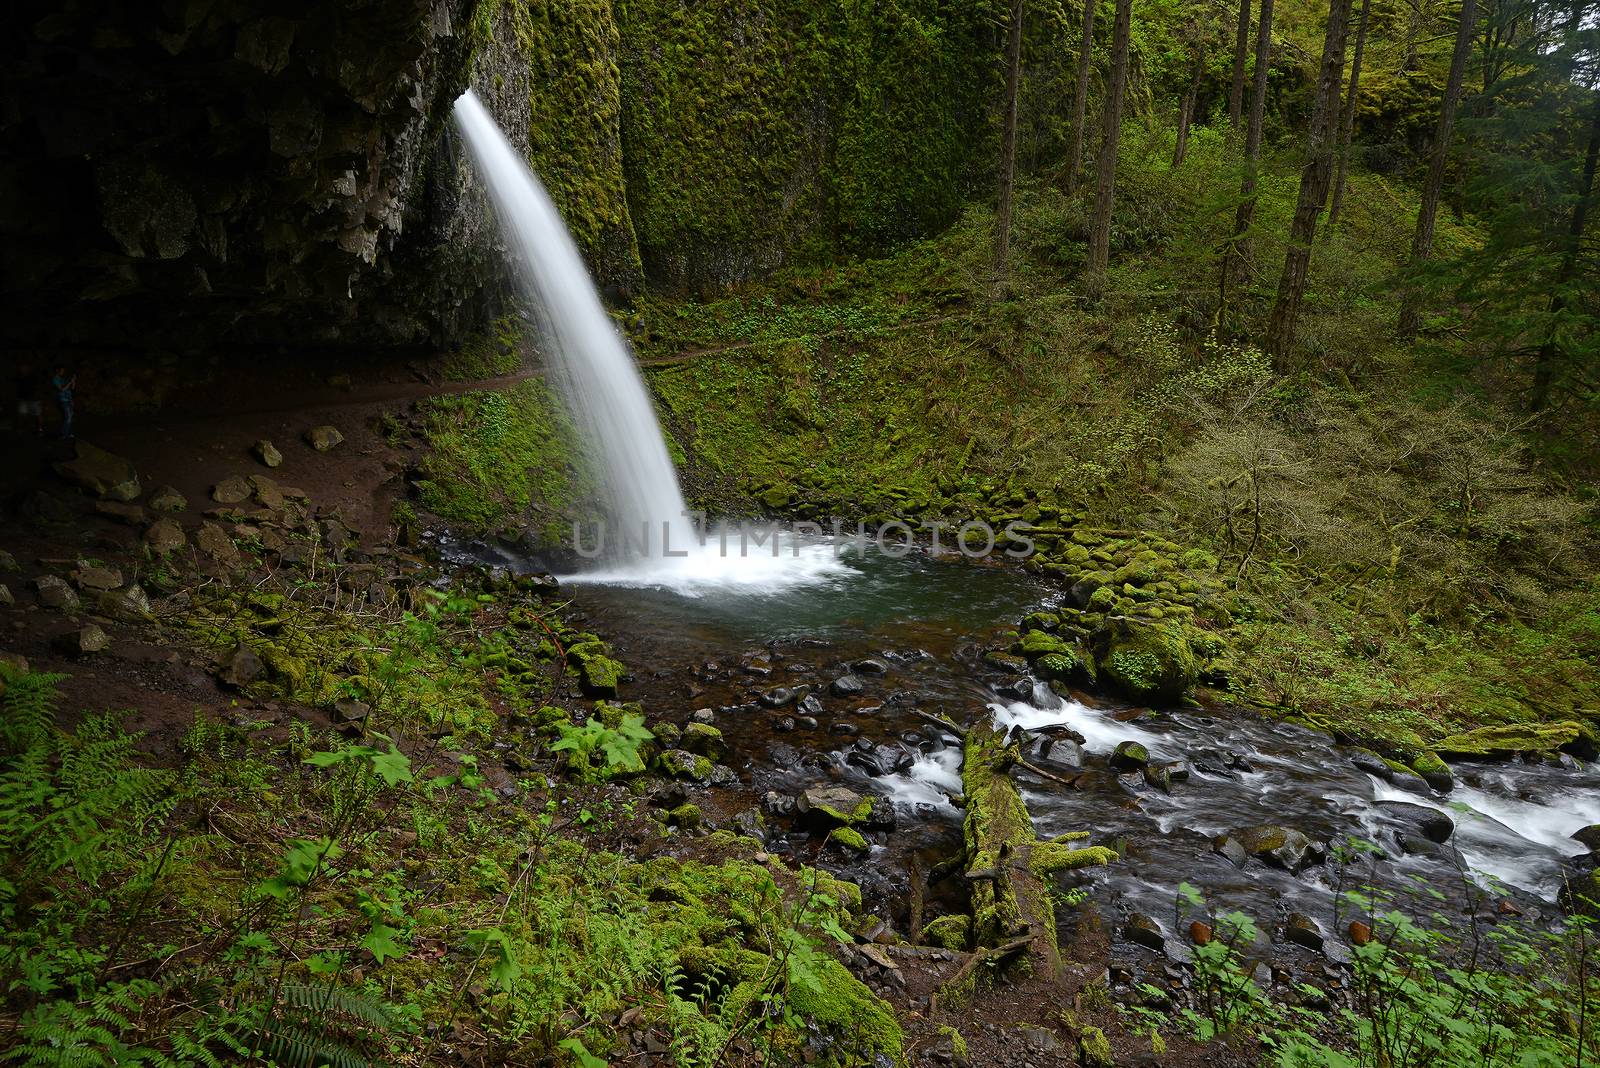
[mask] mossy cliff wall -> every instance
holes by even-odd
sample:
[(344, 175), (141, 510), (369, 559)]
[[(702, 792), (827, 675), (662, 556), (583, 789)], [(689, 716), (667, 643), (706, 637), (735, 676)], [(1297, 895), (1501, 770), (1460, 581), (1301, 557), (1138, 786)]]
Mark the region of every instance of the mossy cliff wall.
[(861, 251), (935, 229), (952, 219), (974, 176), (984, 170), (988, 108), (1000, 75), (995, 25), (1000, 6), (987, 0), (887, 0), (874, 4), (821, 4), (811, 0), (717, 0), (689, 5), (678, 0), (615, 0), (622, 37), (622, 130), (628, 194), (643, 261), (650, 280), (672, 288), (715, 286), (759, 276), (790, 257), (821, 258), (839, 251)]

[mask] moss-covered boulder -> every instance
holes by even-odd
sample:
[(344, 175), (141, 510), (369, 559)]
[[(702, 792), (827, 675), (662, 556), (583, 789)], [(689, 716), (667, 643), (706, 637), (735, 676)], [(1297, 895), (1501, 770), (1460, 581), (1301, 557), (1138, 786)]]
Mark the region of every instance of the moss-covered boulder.
[(814, 957), (813, 983), (792, 983), (789, 989), (789, 1007), (798, 1017), (815, 1023), (820, 1031), (836, 1036), (833, 1064), (872, 1064), (884, 1056), (893, 1064), (903, 1064), (903, 1035), (890, 1007), (831, 957)]
[(1153, 704), (1177, 703), (1195, 683), (1201, 670), (1201, 661), (1192, 647), (1186, 626), (1166, 622), (1140, 623), (1132, 621), (1120, 621), (1100, 634), (1097, 661), (1099, 677), (1135, 700)]
[(1506, 759), (1521, 753), (1555, 751), (1576, 743), (1585, 736), (1583, 725), (1574, 721), (1538, 724), (1507, 724), (1484, 727), (1446, 737), (1435, 743), (1432, 750), (1440, 756), (1458, 758)]
[(1073, 650), (1072, 645), (1066, 640), (1058, 636), (1039, 629), (1026, 630), (1013, 648), (1014, 653), (1019, 653), (1030, 661), (1052, 654), (1071, 654)]
[(577, 674), (582, 691), (588, 696), (603, 699), (614, 698), (617, 694), (617, 687), (625, 670), (624, 665), (609, 656), (609, 647), (599, 641), (589, 641), (574, 644), (567, 649), (568, 661)]

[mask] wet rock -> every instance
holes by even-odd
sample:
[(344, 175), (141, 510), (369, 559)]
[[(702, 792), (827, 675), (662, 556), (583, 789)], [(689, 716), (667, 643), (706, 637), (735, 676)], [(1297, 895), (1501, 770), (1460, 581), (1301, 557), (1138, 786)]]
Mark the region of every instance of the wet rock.
[(1048, 769), (1081, 770), (1087, 764), (1087, 755), (1082, 746), (1072, 738), (1051, 735), (1044, 738), (1040, 743), (1033, 758)]
[(172, 486), (162, 486), (153, 492), (148, 501), (148, 506), (152, 511), (162, 513), (175, 513), (185, 511), (188, 506), (187, 498)]
[(328, 452), (342, 443), (345, 439), (341, 432), (336, 428), (330, 425), (322, 425), (308, 430), (305, 435), (306, 442), (317, 452)]
[(762, 808), (768, 815), (778, 818), (784, 818), (794, 815), (797, 805), (796, 798), (774, 791), (769, 791), (763, 796)]
[(887, 673), (888, 667), (884, 661), (873, 658), (868, 658), (856, 662), (853, 666), (856, 673), (875, 675), (882, 675)]
[(1569, 836), (1592, 851), (1600, 850), (1600, 824), (1593, 824), (1580, 829)]
[(4, 550), (0, 550), (0, 573), (15, 573), (20, 570), (17, 562), (14, 556), (11, 552)]
[(1170, 766), (1166, 765), (1149, 765), (1143, 768), (1142, 776), (1145, 783), (1166, 793), (1171, 793), (1173, 781)]
[(775, 732), (784, 733), (789, 733), (794, 732), (797, 728), (796, 720), (793, 717), (785, 716), (777, 719), (772, 723), (772, 728)]
[(829, 688), (833, 696), (846, 697), (854, 696), (863, 692), (864, 685), (859, 677), (851, 674), (846, 674), (832, 681)]
[(861, 794), (844, 786), (836, 785), (823, 785), (808, 788), (794, 797), (794, 812), (801, 816), (812, 826), (824, 828), (853, 824), (865, 819), (871, 810), (871, 802)]
[(231, 538), (216, 523), (204, 522), (196, 534), (196, 545), (203, 554), (220, 563), (229, 565), (237, 563), (239, 559), (239, 552)]
[(269, 468), (277, 468), (283, 463), (283, 457), (281, 453), (269, 439), (259, 439), (254, 445), (252, 450), (257, 459)]
[(79, 567), (71, 573), (72, 582), (81, 590), (102, 592), (116, 589), (124, 583), (121, 571), (113, 567), (91, 564), (86, 561), (79, 561)]
[(1002, 697), (1017, 701), (1024, 701), (1030, 699), (1033, 693), (1034, 683), (1030, 677), (1024, 676), (1018, 676), (998, 683), (994, 686), (995, 692)]
[(101, 498), (118, 501), (132, 501), (140, 495), (141, 487), (137, 475), (128, 461), (80, 439), (76, 444), (76, 459), (54, 464), (56, 472), (81, 488)]
[(1455, 827), (1453, 820), (1447, 815), (1428, 806), (1395, 800), (1377, 801), (1377, 807), (1388, 819), (1399, 824), (1401, 833), (1415, 835), (1438, 844), (1446, 843), (1453, 834)]
[(95, 512), (99, 515), (132, 526), (142, 525), (145, 520), (145, 509), (140, 505), (115, 501), (103, 500), (95, 502)]
[(33, 584), (39, 603), (44, 607), (70, 614), (78, 612), (80, 608), (79, 598), (66, 581), (57, 576), (45, 575), (34, 580)]
[(715, 719), (715, 711), (707, 706), (693, 711), (690, 718), (692, 723), (712, 724)]
[(77, 631), (66, 636), (63, 644), (68, 652), (75, 656), (88, 656), (105, 651), (110, 646), (110, 639), (103, 629), (94, 624), (87, 624)]
[(334, 723), (363, 723), (370, 714), (371, 708), (368, 703), (357, 700), (346, 699), (335, 701), (331, 711), (330, 717)]
[(984, 654), (983, 660), (986, 665), (994, 669), (1013, 675), (1024, 674), (1028, 669), (1028, 664), (1025, 658), (998, 650), (992, 650)]
[(728, 827), (740, 835), (754, 839), (764, 844), (766, 840), (766, 831), (765, 822), (759, 809), (753, 808), (748, 808), (734, 814), (728, 821)]
[(254, 500), (263, 507), (273, 511), (281, 510), (285, 504), (285, 496), (282, 490), (274, 480), (268, 477), (259, 475), (251, 475), (247, 480), (251, 488)]
[(1123, 928), (1123, 937), (1128, 941), (1159, 952), (1165, 952), (1166, 938), (1158, 923), (1152, 918), (1142, 913), (1135, 912), (1130, 914)]
[[(830, 734), (849, 737), (854, 737), (860, 733), (860, 728), (854, 724), (840, 721), (830, 724), (829, 729)], [(815, 729), (816, 724), (813, 720), (811, 725), (811, 729)], [(801, 717), (804, 719), (809, 717)]]
[(156, 555), (165, 555), (184, 547), (186, 543), (186, 537), (182, 528), (177, 522), (171, 519), (160, 519), (145, 531), (143, 538), (144, 544)]
[(1307, 915), (1293, 911), (1287, 918), (1284, 930), (1284, 936), (1287, 941), (1320, 953), (1324, 949), (1325, 939), (1318, 925)]
[(8, 586), (0, 583), (0, 607), (12, 607), (15, 603), (15, 598)]
[(241, 475), (231, 475), (214, 485), (211, 492), (212, 499), (220, 504), (229, 505), (242, 503), (248, 500), (251, 495), (251, 490), (249, 484)]
[(97, 610), (102, 614), (118, 620), (131, 622), (147, 619), (151, 616), (151, 602), (140, 586), (134, 584), (121, 589), (101, 593), (97, 602)]
[(660, 754), (656, 759), (657, 766), (661, 772), (671, 777), (689, 781), (706, 782), (712, 778), (714, 767), (713, 763), (705, 757), (680, 749), (670, 749)]
[(782, 686), (778, 686), (761, 693), (758, 697), (758, 702), (763, 706), (769, 708), (779, 708), (784, 707), (794, 702), (796, 698), (796, 693), (794, 689)]
[(717, 728), (708, 724), (697, 722), (691, 722), (684, 727), (681, 738), (681, 747), (714, 760), (721, 760), (727, 755), (728, 747), (721, 731)]
[(808, 693), (798, 701), (797, 710), (809, 716), (817, 716), (822, 714), (824, 710), (821, 701), (814, 695)]
[(235, 649), (217, 673), (218, 680), (225, 685), (236, 688), (241, 688), (258, 679), (264, 674), (266, 667), (261, 658), (248, 645), (240, 644)]
[(1143, 744), (1129, 739), (1118, 743), (1108, 759), (1108, 765), (1115, 771), (1137, 771), (1144, 768), (1149, 762), (1148, 751)]
[[(1218, 841), (1231, 840), (1246, 854), (1293, 874), (1322, 861), (1325, 857), (1325, 848), (1298, 830), (1274, 825), (1265, 825), (1238, 830)], [(1216, 849), (1232, 860), (1237, 854), (1229, 847), (1217, 845)]]
[(599, 641), (577, 642), (568, 648), (567, 653), (569, 662), (577, 673), (581, 690), (589, 697), (603, 699), (615, 698), (625, 669), (621, 663), (610, 656), (609, 646)]

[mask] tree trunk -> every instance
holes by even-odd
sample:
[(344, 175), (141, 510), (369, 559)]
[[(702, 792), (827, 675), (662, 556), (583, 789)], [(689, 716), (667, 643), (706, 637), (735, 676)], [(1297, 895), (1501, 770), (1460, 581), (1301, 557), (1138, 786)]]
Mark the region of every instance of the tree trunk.
[(1012, 0), (1007, 51), (1007, 73), (1001, 153), (999, 164), (999, 187), (996, 221), (994, 274), (997, 282), (1003, 282), (1007, 274), (1014, 184), (1020, 72), (1022, 17), (1023, 0)]
[[(1477, 0), (1462, 0), (1453, 56), (1422, 194), (1412, 245), (1410, 266), (1413, 273), (1430, 258), (1438, 203), (1441, 193), (1456, 111), (1458, 106), (1467, 62), (1473, 45)], [(1403, 293), (1398, 332), (1403, 339), (1413, 338), (1419, 329), (1421, 318), (1420, 304), (1412, 282)]]
[(1049, 892), (1050, 877), (1058, 871), (1108, 863), (1116, 859), (1117, 853), (1104, 847), (1079, 847), (1071, 844), (1085, 835), (1068, 835), (1052, 841), (1038, 841), (1027, 808), (1009, 772), (1019, 759), (1017, 748), (1005, 746), (1005, 739), (985, 719), (965, 731), (962, 778), (965, 813), (963, 828), (972, 918), (969, 942), (975, 951), (1025, 941), (1024, 956), (1038, 974), (1051, 975), (1059, 964), (1053, 901)]
[(1256, 203), (1257, 171), (1263, 130), (1265, 101), (1270, 64), (1273, 0), (1261, 0), (1255, 47), (1255, 66), (1246, 138), (1244, 171), (1233, 233), (1223, 252), (1219, 293), (1218, 327), (1226, 317), (1229, 287), (1242, 267), (1247, 232), (1252, 222)]
[(1111, 222), (1114, 204), (1116, 168), (1127, 73), (1131, 16), (1131, 0), (1116, 0), (1110, 76), (1107, 95), (1103, 105), (1103, 134), (1097, 166), (1097, 186), (1089, 248), (1089, 275), (1096, 280), (1108, 265)]
[(1229, 124), (1236, 129), (1240, 123), (1242, 108), (1247, 56), (1249, 48), (1251, 0), (1239, 0), (1239, 9), (1228, 110)]
[(1549, 307), (1552, 321), (1546, 338), (1537, 353), (1530, 407), (1534, 413), (1542, 412), (1549, 404), (1555, 377), (1556, 364), (1560, 357), (1560, 350), (1556, 337), (1560, 317), (1567, 307), (1565, 292), (1576, 273), (1585, 230), (1590, 200), (1593, 196), (1597, 169), (1600, 165), (1600, 93), (1597, 93), (1592, 109), (1592, 117), (1583, 170), (1568, 232), (1566, 247), (1555, 281)]
[(1174, 169), (1181, 166), (1186, 156), (1190, 135), (1190, 129), (1197, 103), (1198, 93), (1204, 70), (1204, 54), (1196, 56), (1194, 71), (1190, 84), (1180, 104), (1177, 138), (1172, 165)]
[(1358, 99), (1360, 74), (1365, 42), (1369, 24), (1370, 0), (1362, 0), (1348, 90), (1340, 123), (1339, 144), (1327, 226), (1330, 233), (1337, 227), (1343, 204), (1354, 121)]
[(1297, 203), (1276, 297), (1269, 320), (1265, 348), (1281, 366), (1289, 354), (1306, 285), (1317, 220), (1326, 199), (1332, 168), (1351, 0), (1330, 0), (1328, 23), (1308, 139), (1307, 156), (1302, 168)]
[(1093, 30), (1096, 0), (1083, 0), (1083, 28), (1077, 64), (1072, 119), (1072, 128), (1064, 190), (1069, 197), (1075, 193), (1081, 173), (1089, 78), (1092, 58)]

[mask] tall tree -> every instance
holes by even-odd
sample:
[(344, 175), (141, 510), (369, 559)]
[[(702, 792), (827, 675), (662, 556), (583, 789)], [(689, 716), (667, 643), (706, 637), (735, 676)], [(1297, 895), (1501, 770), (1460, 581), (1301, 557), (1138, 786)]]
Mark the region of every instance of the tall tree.
[(1566, 240), (1549, 303), (1550, 319), (1545, 338), (1536, 355), (1530, 408), (1538, 413), (1549, 406), (1558, 363), (1562, 355), (1558, 338), (1570, 300), (1570, 290), (1574, 282), (1583, 245), (1589, 209), (1595, 193), (1596, 170), (1600, 163), (1600, 91), (1596, 91), (1591, 108), (1591, 119), (1584, 162), (1566, 236)]
[(1181, 166), (1186, 156), (1200, 85), (1204, 74), (1205, 56), (1203, 43), (1197, 42), (1192, 75), (1189, 85), (1180, 103), (1177, 137), (1172, 165), (1175, 169)]
[(1330, 232), (1338, 225), (1344, 197), (1351, 144), (1359, 91), (1360, 75), (1365, 43), (1368, 31), (1371, 0), (1362, 0), (1351, 66), (1350, 79), (1340, 123), (1339, 140), (1327, 226)]
[(1246, 138), (1244, 170), (1233, 232), (1223, 251), (1219, 292), (1218, 327), (1226, 318), (1229, 288), (1243, 261), (1246, 236), (1253, 219), (1256, 205), (1257, 175), (1264, 120), (1264, 113), (1270, 64), (1273, 0), (1262, 0), (1259, 12), (1255, 48), (1255, 65)]
[[(1441, 194), (1455, 116), (1459, 104), (1466, 66), (1473, 45), (1476, 16), (1476, 0), (1462, 0), (1452, 59), (1431, 152), (1411, 248), (1410, 266), (1413, 272), (1431, 257), (1438, 201)], [(1399, 332), (1402, 338), (1413, 338), (1419, 329), (1421, 318), (1420, 305), (1416, 291), (1409, 287), (1403, 294), (1399, 319)]]
[(1064, 190), (1069, 197), (1075, 193), (1081, 174), (1089, 79), (1091, 67), (1096, 0), (1083, 0), (1082, 34), (1076, 68), (1076, 78), (1073, 105), (1071, 133)]
[(1346, 41), (1348, 34), (1351, 0), (1330, 0), (1327, 26), (1308, 139), (1307, 154), (1301, 172), (1298, 197), (1275, 301), (1269, 318), (1265, 348), (1280, 363), (1287, 357), (1293, 342), (1300, 307), (1304, 297), (1317, 220), (1325, 202), (1332, 169)]
[(1007, 72), (1001, 152), (999, 164), (999, 186), (996, 222), (994, 270), (997, 281), (1003, 280), (1007, 273), (1014, 187), (1022, 33), (1023, 0), (1012, 0), (1007, 49)]
[(1108, 264), (1111, 223), (1114, 205), (1116, 169), (1127, 74), (1131, 20), (1131, 0), (1117, 0), (1115, 9), (1110, 77), (1103, 109), (1103, 132), (1097, 167), (1097, 185), (1089, 247), (1089, 274), (1095, 285)]
[(1239, 0), (1239, 9), (1236, 33), (1228, 111), (1229, 124), (1237, 129), (1241, 118), (1247, 56), (1249, 49), (1251, 0)]

